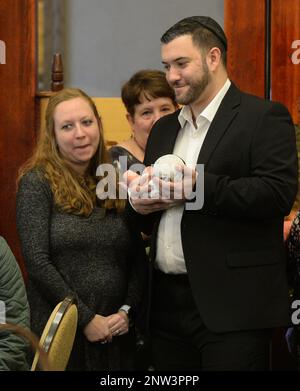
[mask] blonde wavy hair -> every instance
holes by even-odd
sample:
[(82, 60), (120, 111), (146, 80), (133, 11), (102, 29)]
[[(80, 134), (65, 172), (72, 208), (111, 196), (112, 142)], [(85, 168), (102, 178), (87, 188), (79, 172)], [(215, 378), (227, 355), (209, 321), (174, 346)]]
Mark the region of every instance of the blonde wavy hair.
[[(116, 209), (119, 211), (125, 208), (125, 200), (115, 199), (111, 199), (99, 200), (96, 195), (96, 190), (97, 182), (103, 178), (96, 176), (96, 171), (98, 166), (103, 163), (111, 163), (105, 145), (102, 122), (96, 107), (93, 101), (86, 93), (79, 89), (68, 88), (62, 90), (50, 97), (46, 112), (46, 123), (45, 130), (41, 132), (34, 153), (19, 170), (17, 182), (29, 171), (37, 168), (48, 181), (51, 187), (54, 197), (55, 203), (59, 209), (65, 212), (86, 216), (89, 216), (96, 205), (102, 206), (106, 209)], [(86, 175), (82, 177), (71, 168), (61, 154), (57, 145), (54, 128), (54, 113), (57, 106), (61, 103), (76, 98), (82, 98), (88, 103), (94, 114), (98, 123), (100, 135), (100, 140), (98, 148), (89, 165)]]

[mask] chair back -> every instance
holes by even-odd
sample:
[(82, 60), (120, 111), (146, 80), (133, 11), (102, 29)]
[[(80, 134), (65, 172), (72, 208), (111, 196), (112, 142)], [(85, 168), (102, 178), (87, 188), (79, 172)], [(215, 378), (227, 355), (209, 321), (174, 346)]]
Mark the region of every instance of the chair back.
[[(40, 339), (40, 345), (47, 355), (49, 370), (54, 371), (64, 371), (68, 363), (76, 333), (78, 318), (78, 313), (74, 298), (72, 297), (67, 297), (55, 307), (48, 320)], [(35, 355), (31, 369), (31, 371), (38, 370), (39, 364), (39, 352), (37, 351)]]

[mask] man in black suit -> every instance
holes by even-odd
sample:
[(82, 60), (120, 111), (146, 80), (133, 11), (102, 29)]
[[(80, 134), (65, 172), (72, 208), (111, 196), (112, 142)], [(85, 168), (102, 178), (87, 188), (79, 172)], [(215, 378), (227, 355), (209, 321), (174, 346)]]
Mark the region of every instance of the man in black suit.
[[(152, 256), (153, 270), (150, 320), (154, 366), (159, 370), (193, 369), (216, 370), (259, 370), (268, 368), (269, 344), (274, 327), (289, 324), (289, 308), (285, 258), (283, 242), (283, 219), (290, 211), (297, 192), (297, 158), (294, 129), (289, 113), (283, 105), (258, 98), (241, 92), (228, 78), (226, 68), (227, 39), (222, 29), (211, 17), (196, 16), (183, 19), (170, 28), (162, 37), (162, 56), (168, 82), (174, 88), (177, 100), (184, 107), (175, 113), (161, 118), (152, 129), (146, 149), (144, 164), (150, 166), (162, 155), (173, 153), (181, 157), (189, 168), (193, 182), (196, 164), (204, 164), (204, 203), (201, 209), (188, 211), (185, 200), (149, 199), (132, 195), (130, 200), (143, 231), (152, 231)], [(128, 176), (129, 187), (136, 181), (137, 176), (129, 171)], [(139, 189), (140, 193), (148, 187), (148, 179)]]

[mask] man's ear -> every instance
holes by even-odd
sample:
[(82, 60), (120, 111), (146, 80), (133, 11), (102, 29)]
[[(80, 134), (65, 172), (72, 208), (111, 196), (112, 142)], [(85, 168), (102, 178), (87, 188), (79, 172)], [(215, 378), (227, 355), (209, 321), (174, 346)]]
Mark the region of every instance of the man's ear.
[(218, 47), (214, 47), (210, 49), (206, 56), (206, 60), (208, 67), (211, 71), (215, 71), (221, 62), (221, 51)]

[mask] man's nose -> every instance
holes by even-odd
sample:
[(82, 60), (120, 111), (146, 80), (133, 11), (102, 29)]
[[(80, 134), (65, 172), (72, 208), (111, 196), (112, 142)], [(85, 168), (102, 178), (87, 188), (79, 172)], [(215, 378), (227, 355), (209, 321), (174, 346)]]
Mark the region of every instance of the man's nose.
[(169, 82), (173, 83), (179, 80), (180, 79), (180, 75), (178, 71), (174, 67), (170, 67), (170, 68), (167, 73), (166, 77)]

